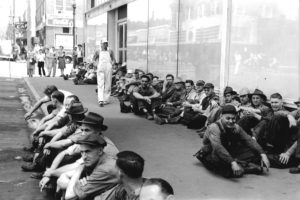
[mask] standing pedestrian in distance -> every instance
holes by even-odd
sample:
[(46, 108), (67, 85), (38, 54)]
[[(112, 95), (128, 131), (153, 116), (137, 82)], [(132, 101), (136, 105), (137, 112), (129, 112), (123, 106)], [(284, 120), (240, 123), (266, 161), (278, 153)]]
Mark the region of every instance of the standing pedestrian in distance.
[(75, 69), (77, 65), (77, 47), (74, 47), (73, 52), (73, 69)]
[(77, 50), (77, 65), (79, 65), (83, 63), (83, 51), (82, 46), (83, 45), (79, 44)]
[(36, 59), (35, 54), (33, 50), (29, 50), (31, 51), (28, 51), (27, 58), (27, 73), (29, 77), (33, 77), (34, 71), (35, 71), (35, 67)]
[(46, 76), (45, 69), (44, 70), (45, 58), (45, 54), (42, 49), (40, 49), (36, 57), (37, 57), (38, 67), (38, 71), (41, 78), (43, 76), (41, 75)]
[(49, 49), (47, 46), (45, 49), (45, 62), (44, 64), (47, 70), (47, 77), (50, 77), (52, 69), (52, 60)]
[(50, 73), (48, 74), (49, 78), (51, 76), (51, 72), (53, 69), (53, 73), (52, 76), (55, 77), (56, 71), (56, 70), (57, 54), (55, 48), (56, 47), (52, 47), (49, 53), (49, 57), (50, 61), (51, 69)]
[(59, 76), (63, 77), (64, 75), (64, 69), (66, 68), (65, 61), (65, 56), (64, 47), (62, 46), (60, 46), (58, 51), (57, 53), (58, 63), (58, 67), (61, 71), (61, 75)]
[(102, 39), (101, 42), (101, 48), (99, 54), (99, 62), (97, 68), (97, 72), (98, 92), (98, 102), (100, 107), (103, 107), (104, 105), (109, 103), (109, 98), (111, 94), (111, 90), (112, 72), (112, 65), (115, 61), (113, 51), (108, 48), (108, 43), (107, 39)]

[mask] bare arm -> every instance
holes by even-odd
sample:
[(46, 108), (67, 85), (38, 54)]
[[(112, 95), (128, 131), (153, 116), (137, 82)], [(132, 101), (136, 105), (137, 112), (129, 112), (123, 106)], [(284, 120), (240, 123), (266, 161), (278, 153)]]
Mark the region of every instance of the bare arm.
[(50, 101), (50, 98), (48, 96), (44, 96), (44, 97), (37, 101), (34, 105), (30, 110), (30, 111), (27, 112), (24, 116), (25, 120), (26, 120), (30, 119), (31, 115), (39, 108), (45, 103)]
[(78, 167), (75, 173), (72, 177), (70, 181), (66, 190), (65, 199), (68, 200), (73, 198), (77, 196), (74, 191), (74, 188), (77, 181), (79, 181), (80, 176), (84, 168), (84, 166), (79, 166), (81, 167)]
[(65, 140), (54, 141), (56, 142), (50, 142), (45, 145), (44, 148), (45, 149), (53, 148), (54, 149), (62, 149), (67, 147), (71, 145), (72, 144), (73, 144), (72, 140), (68, 139), (63, 139)]

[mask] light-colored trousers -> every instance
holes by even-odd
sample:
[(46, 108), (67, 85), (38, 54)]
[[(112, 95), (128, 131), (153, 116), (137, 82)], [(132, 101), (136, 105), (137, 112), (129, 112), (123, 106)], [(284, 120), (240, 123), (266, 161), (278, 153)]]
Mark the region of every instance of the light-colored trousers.
[(97, 75), (98, 93), (98, 102), (102, 101), (105, 102), (109, 102), (109, 100), (111, 93), (112, 72), (112, 65), (109, 63), (102, 63), (101, 66), (102, 64), (101, 68), (97, 70)]

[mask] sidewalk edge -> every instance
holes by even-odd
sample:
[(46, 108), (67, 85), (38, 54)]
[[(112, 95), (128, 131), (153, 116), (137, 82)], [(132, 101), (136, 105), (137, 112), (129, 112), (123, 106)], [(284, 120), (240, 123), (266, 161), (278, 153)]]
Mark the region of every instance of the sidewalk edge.
[[(36, 101), (37, 101), (41, 98), (39, 94), (38, 94), (36, 90), (33, 86), (28, 79), (29, 78), (24, 77), (23, 79), (32, 93)], [(43, 105), (42, 104), (41, 109), (44, 115), (46, 115), (48, 113), (45, 105)]]

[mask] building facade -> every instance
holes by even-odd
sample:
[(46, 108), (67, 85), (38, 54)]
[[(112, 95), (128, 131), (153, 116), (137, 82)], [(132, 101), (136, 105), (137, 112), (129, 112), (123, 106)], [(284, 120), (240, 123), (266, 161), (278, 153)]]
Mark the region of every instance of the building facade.
[(85, 5), (83, 0), (76, 0), (75, 2), (71, 0), (36, 0), (36, 36), (38, 40), (41, 45), (50, 47), (55, 46), (53, 47), (58, 48), (61, 44), (67, 50), (71, 51), (73, 47), (73, 36), (72, 32), (73, 24), (73, 9), (72, 4), (76, 2), (75, 17), (76, 22), (75, 27), (75, 45), (84, 43), (83, 33), (83, 29), (84, 23), (83, 19), (85, 7), (83, 6)]
[(262, 90), (268, 95), (278, 91), (289, 101), (299, 98), (299, 34), (299, 1), (295, 0), (286, 1), (280, 0), (193, 0), (86, 0), (85, 25), (85, 33), (86, 55), (90, 57), (100, 44), (100, 40), (104, 37), (108, 38), (110, 48), (114, 50), (118, 63), (127, 62), (128, 68), (134, 69), (138, 68), (155, 74), (162, 78), (167, 74), (171, 73), (184, 79), (201, 80), (214, 83), (221, 90), (228, 85), (238, 90), (246, 86), (253, 91), (256, 87)]

